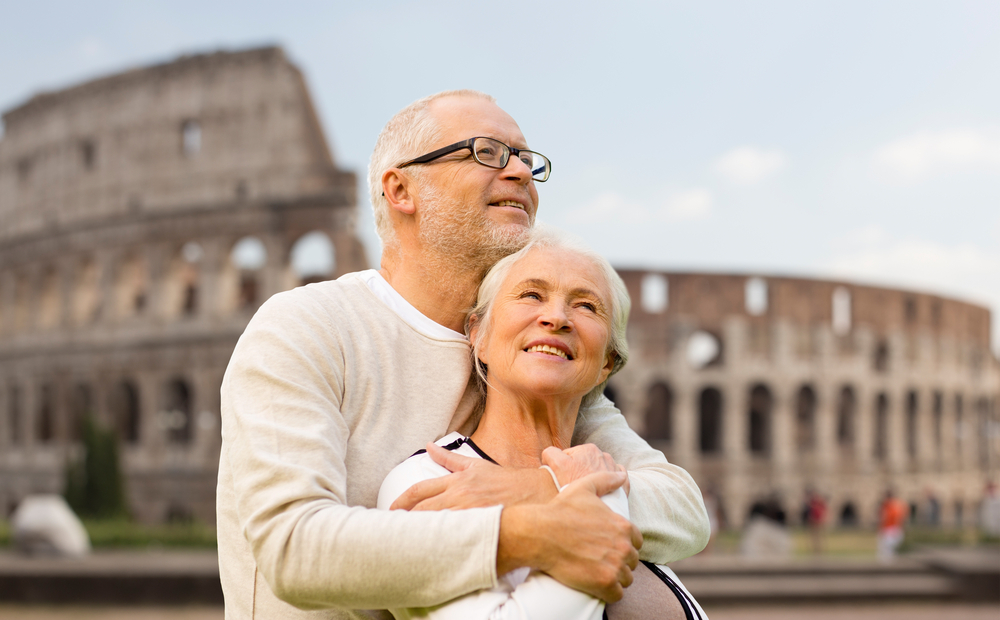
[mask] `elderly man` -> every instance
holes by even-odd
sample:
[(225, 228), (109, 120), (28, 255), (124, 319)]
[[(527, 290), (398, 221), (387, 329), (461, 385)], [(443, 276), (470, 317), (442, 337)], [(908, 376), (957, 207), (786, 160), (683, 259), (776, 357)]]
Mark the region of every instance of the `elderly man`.
[(664, 563), (698, 552), (708, 539), (708, 520), (697, 487), (685, 471), (671, 465), (631, 431), (607, 399), (581, 410), (574, 443), (595, 443), (628, 469), (632, 525), (610, 512), (597, 497), (625, 482), (624, 474), (605, 473), (592, 484), (559, 494), (545, 470), (515, 471), (450, 461), (454, 474), (425, 484), (400, 500), (407, 510), (374, 511), (380, 482), (393, 467), (428, 442), (456, 429), (467, 434), (474, 428), (477, 397), (463, 324), (483, 274), (495, 261), (524, 244), (539, 202), (535, 182), (546, 180), (551, 168), (546, 158), (530, 151), (516, 123), (485, 94), (454, 90), (417, 101), (391, 119), (380, 136), (368, 171), (377, 226), (384, 245), (381, 270), (362, 272), (277, 295), (261, 307), (235, 349), (222, 388), (223, 443), (218, 488), (219, 552), (227, 618), (383, 617), (385, 613), (356, 610), (430, 606), (494, 584), (499, 574), (525, 566), (545, 571), (566, 584), (614, 602), (629, 584), (639, 545), (644, 559)]

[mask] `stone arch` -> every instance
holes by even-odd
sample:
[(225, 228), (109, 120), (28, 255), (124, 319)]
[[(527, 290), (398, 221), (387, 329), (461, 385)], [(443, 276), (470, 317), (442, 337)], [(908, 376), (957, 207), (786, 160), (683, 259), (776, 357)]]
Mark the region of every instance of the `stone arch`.
[(890, 352), (888, 342), (884, 339), (880, 339), (876, 344), (873, 353), (873, 369), (877, 372), (883, 373), (889, 371)]
[(267, 250), (263, 241), (258, 236), (248, 235), (237, 240), (232, 246), (222, 275), (223, 303), (226, 311), (255, 310), (263, 300), (264, 288), (264, 268), (267, 262)]
[(25, 440), (24, 433), (24, 425), (23, 398), (21, 386), (15, 382), (11, 382), (8, 386), (7, 399), (7, 418), (9, 443), (16, 446)]
[(118, 383), (111, 392), (109, 399), (109, 406), (113, 425), (120, 441), (124, 443), (133, 445), (139, 443), (140, 437), (141, 412), (140, 407), (139, 391), (134, 382), (127, 379)]
[(796, 410), (795, 441), (798, 453), (805, 453), (815, 448), (816, 442), (816, 423), (817, 397), (814, 389), (811, 385), (807, 384), (801, 386), (796, 395)]
[(37, 408), (36, 427), (36, 436), (39, 442), (44, 444), (54, 442), (56, 434), (56, 419), (55, 387), (50, 382), (44, 382), (39, 388), (39, 396)]
[(694, 369), (722, 366), (724, 358), (724, 346), (722, 338), (718, 334), (704, 330), (698, 330), (691, 334), (687, 341), (686, 354), (689, 363)]
[(857, 527), (859, 523), (859, 520), (856, 507), (852, 501), (846, 501), (843, 505), (839, 513), (839, 523), (840, 527), (848, 528)]
[(932, 395), (932, 428), (934, 447), (936, 454), (940, 456), (943, 443), (943, 424), (944, 394), (939, 390), (935, 390)]
[(70, 414), (68, 426), (68, 439), (72, 442), (79, 442), (83, 440), (83, 427), (85, 418), (93, 415), (92, 389), (87, 383), (80, 383), (75, 386), (72, 393), (72, 397), (70, 405)]
[(147, 260), (138, 250), (127, 254), (117, 267), (114, 288), (115, 315), (119, 317), (128, 317), (140, 314), (146, 309), (148, 299), (149, 279), (149, 272)]
[(90, 324), (98, 318), (100, 311), (99, 271), (95, 260), (91, 257), (87, 257), (80, 262), (76, 269), (72, 300), (72, 320), (75, 325), (82, 326)]
[(291, 249), (289, 257), (289, 268), (294, 282), (299, 286), (329, 279), (333, 276), (335, 268), (335, 248), (333, 242), (325, 232), (318, 230), (314, 230), (304, 234), (296, 240)]
[(40, 276), (38, 304), (36, 324), (38, 329), (45, 330), (51, 329), (59, 325), (60, 311), (59, 279), (56, 268), (50, 264), (43, 268)]
[(204, 250), (199, 242), (191, 240), (178, 247), (171, 257), (167, 276), (164, 283), (164, 299), (166, 315), (171, 318), (193, 317), (198, 314), (201, 303), (199, 286), (201, 274), (201, 262), (204, 256)]
[(672, 418), (673, 394), (668, 384), (658, 380), (650, 386), (647, 395), (647, 405), (645, 415), (645, 438), (652, 441), (661, 441), (668, 442), (672, 440)]
[(771, 390), (764, 384), (757, 384), (751, 387), (748, 397), (748, 448), (752, 454), (763, 456), (770, 454), (772, 441), (771, 440), (773, 397)]
[(991, 433), (990, 406), (988, 398), (983, 396), (976, 401), (976, 412), (977, 416), (976, 425), (977, 450), (980, 468), (985, 471), (989, 471)]
[(919, 393), (915, 390), (911, 390), (907, 392), (906, 401), (906, 447), (907, 453), (910, 458), (916, 458), (918, 449), (919, 406)]
[(29, 324), (30, 316), (30, 299), (31, 293), (29, 285), (29, 279), (25, 273), (19, 273), (14, 276), (14, 306), (12, 314), (13, 321), (12, 330), (15, 334), (26, 330)]
[(701, 392), (699, 398), (699, 448), (702, 453), (712, 454), (721, 452), (722, 444), (722, 424), (723, 396), (721, 391), (714, 387), (706, 387)]
[(837, 439), (838, 445), (845, 449), (849, 449), (853, 447), (855, 439), (856, 407), (856, 398), (854, 390), (851, 385), (843, 385), (838, 395), (837, 412)]
[(875, 401), (875, 414), (874, 419), (875, 425), (873, 447), (873, 455), (878, 460), (885, 460), (887, 456), (888, 448), (889, 398), (887, 394), (883, 392), (877, 395)]
[(162, 413), (163, 425), (167, 429), (168, 439), (171, 443), (184, 445), (190, 444), (193, 439), (194, 424), (193, 407), (193, 396), (191, 388), (185, 379), (178, 377), (167, 382), (164, 392), (164, 408)]

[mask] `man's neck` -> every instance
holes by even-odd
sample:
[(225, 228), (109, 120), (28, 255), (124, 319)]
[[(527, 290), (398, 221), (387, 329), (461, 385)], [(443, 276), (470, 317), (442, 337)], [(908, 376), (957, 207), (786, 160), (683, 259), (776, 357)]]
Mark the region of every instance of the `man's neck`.
[(454, 260), (437, 260), (423, 255), (420, 260), (409, 260), (383, 255), (380, 273), (392, 288), (421, 313), (441, 325), (460, 333), (464, 333), (466, 315), (473, 305), (483, 274), (480, 269), (463, 269), (456, 266)]

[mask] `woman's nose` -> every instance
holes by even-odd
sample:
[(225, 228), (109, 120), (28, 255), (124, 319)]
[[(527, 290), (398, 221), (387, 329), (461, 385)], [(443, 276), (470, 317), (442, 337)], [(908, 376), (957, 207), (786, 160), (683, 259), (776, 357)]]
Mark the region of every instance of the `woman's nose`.
[(538, 320), (545, 326), (557, 330), (570, 327), (568, 316), (564, 304), (560, 303), (548, 303), (544, 309)]

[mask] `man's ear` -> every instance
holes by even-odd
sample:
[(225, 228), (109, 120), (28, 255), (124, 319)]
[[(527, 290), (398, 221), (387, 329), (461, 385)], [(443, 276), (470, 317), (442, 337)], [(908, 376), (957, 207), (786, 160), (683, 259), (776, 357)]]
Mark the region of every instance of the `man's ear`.
[(412, 179), (398, 168), (390, 168), (382, 174), (382, 184), (383, 194), (391, 208), (404, 214), (411, 215), (415, 212), (412, 190)]

